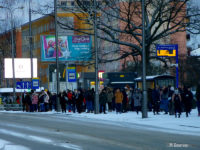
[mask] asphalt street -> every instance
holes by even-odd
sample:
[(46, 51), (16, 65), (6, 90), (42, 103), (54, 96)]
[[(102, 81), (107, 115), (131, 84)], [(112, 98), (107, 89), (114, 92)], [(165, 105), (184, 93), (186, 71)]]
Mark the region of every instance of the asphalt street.
[(7, 145), (7, 148), (9, 144), (5, 144), (1, 147), (1, 140), (10, 142), (10, 145), (16, 145), (16, 150), (19, 145), (24, 147), (28, 150), (60, 150), (64, 149), (77, 150), (168, 150), (172, 150), (176, 149), (181, 150), (200, 150), (200, 136), (183, 135), (164, 132), (160, 132), (146, 129), (146, 126), (140, 126), (132, 124), (126, 126), (122, 125), (112, 122), (105, 122), (83, 118), (75, 118), (68, 114), (48, 114), (26, 113), (8, 113), (0, 112), (0, 149), (5, 150)]

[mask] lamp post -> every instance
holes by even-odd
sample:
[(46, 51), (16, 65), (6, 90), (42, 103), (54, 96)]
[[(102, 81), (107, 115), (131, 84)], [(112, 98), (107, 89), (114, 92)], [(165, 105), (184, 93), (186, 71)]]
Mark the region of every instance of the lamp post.
[(56, 87), (57, 91), (56, 102), (57, 108), (57, 112), (60, 112), (61, 111), (60, 106), (59, 97), (58, 97), (60, 89), (59, 74), (59, 62), (58, 47), (58, 38), (57, 23), (57, 0), (54, 0), (54, 8), (55, 22), (55, 35), (56, 49), (56, 75), (57, 85), (56, 83), (57, 89)]
[(30, 53), (31, 68), (31, 82), (33, 78), (33, 59), (32, 44), (32, 33), (31, 18), (31, 2), (33, 1), (29, 0), (29, 39)]
[(16, 96), (15, 91), (16, 83), (15, 76), (15, 72), (14, 59), (15, 55), (14, 54), (14, 38), (13, 27), (14, 29), (13, 20), (13, 14), (15, 10), (19, 9), (23, 9), (23, 7), (12, 8), (1, 6), (0, 7), (1, 8), (3, 8), (8, 10), (10, 14), (11, 24), (11, 46), (12, 60), (12, 66), (13, 80), (13, 101), (14, 101)]
[(148, 117), (147, 112), (147, 94), (146, 79), (146, 57), (145, 42), (145, 0), (142, 0), (142, 50), (143, 48), (142, 57), (142, 64), (143, 68), (142, 81), (143, 99), (142, 104), (142, 118), (146, 118)]
[(97, 23), (96, 16), (97, 18), (96, 9), (96, 0), (94, 0), (93, 4), (94, 6), (94, 41), (95, 57), (95, 109), (94, 113), (97, 114), (99, 113), (99, 98), (98, 83), (98, 49), (97, 34)]

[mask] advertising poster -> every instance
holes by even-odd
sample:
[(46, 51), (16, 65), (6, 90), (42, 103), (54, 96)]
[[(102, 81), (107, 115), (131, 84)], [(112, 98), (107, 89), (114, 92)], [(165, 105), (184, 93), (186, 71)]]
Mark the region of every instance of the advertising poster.
[[(91, 55), (92, 41), (91, 36), (59, 36), (58, 39), (58, 51), (59, 61), (88, 61), (91, 59)], [(53, 35), (44, 35), (42, 36), (41, 37), (41, 61), (55, 61), (56, 59), (55, 36)]]

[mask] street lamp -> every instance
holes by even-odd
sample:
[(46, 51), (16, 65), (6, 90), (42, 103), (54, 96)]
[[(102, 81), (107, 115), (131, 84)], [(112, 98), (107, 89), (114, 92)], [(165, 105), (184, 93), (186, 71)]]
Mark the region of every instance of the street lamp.
[(97, 114), (99, 113), (99, 98), (98, 83), (98, 49), (97, 34), (97, 20), (96, 16), (97, 18), (96, 9), (96, 0), (94, 0), (93, 4), (94, 6), (94, 41), (95, 57), (95, 109), (94, 113)]
[(145, 38), (145, 0), (142, 0), (142, 50), (143, 48), (142, 53), (142, 65), (143, 69), (142, 80), (142, 86), (143, 94), (142, 109), (142, 118), (146, 118), (148, 117), (147, 108), (147, 94), (146, 79), (146, 54), (145, 45), (146, 47)]
[(2, 6), (0, 6), (0, 8), (7, 9), (9, 11), (10, 15), (11, 19), (10, 17), (11, 21), (11, 46), (12, 60), (12, 65), (13, 79), (13, 99), (14, 101), (16, 96), (15, 91), (16, 83), (15, 76), (15, 72), (14, 59), (15, 55), (14, 57), (14, 43), (13, 28), (14, 28), (13, 21), (13, 14), (15, 10), (19, 9), (23, 9), (24, 7), (11, 8)]
[(58, 38), (57, 23), (57, 0), (54, 0), (54, 8), (55, 22), (55, 40), (56, 46), (55, 44), (56, 48), (56, 71), (58, 72), (56, 72), (57, 86), (56, 84), (57, 88), (56, 87), (57, 91), (56, 102), (57, 108), (57, 112), (60, 112), (61, 111), (60, 106), (59, 97), (58, 97), (60, 89), (59, 73), (59, 62), (58, 47)]

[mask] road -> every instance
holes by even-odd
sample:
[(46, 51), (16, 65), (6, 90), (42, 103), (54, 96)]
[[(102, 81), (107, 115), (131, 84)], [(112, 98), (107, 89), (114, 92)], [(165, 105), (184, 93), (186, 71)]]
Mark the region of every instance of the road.
[(182, 150), (180, 149), (196, 150), (200, 149), (200, 136), (183, 135), (160, 132), (145, 129), (145, 126), (139, 126), (134, 124), (125, 126), (123, 125), (108, 122), (96, 121), (87, 118), (83, 119), (79, 118), (75, 118), (70, 115), (56, 114), (22, 113), (8, 113), (0, 112), (0, 149), (5, 150), (62, 150), (66, 149), (73, 150), (162, 150), (175, 149)]

